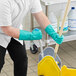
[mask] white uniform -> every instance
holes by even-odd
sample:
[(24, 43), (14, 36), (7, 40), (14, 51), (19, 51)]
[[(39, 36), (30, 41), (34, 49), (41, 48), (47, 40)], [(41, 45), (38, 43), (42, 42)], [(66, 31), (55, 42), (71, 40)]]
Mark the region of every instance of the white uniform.
[[(16, 28), (20, 28), (21, 26), (22, 21), (24, 16), (30, 11), (32, 12), (30, 13), (36, 13), (42, 11), (41, 5), (39, 0), (0, 0), (0, 26), (12, 26)], [(8, 45), (11, 39), (11, 37), (4, 34), (0, 28), (0, 45), (6, 48)], [(18, 40), (22, 45), (23, 43), (23, 41), (21, 40), (15, 39)]]

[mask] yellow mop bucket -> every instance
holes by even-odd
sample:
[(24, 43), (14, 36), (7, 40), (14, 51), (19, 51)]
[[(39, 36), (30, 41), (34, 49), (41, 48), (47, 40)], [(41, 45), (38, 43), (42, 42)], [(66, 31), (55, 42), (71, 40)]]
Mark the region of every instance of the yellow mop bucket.
[(56, 63), (53, 57), (49, 56), (46, 56), (39, 62), (38, 67), (38, 76), (61, 76), (61, 72), (60, 69)]
[[(60, 69), (56, 63), (53, 57), (49, 56), (47, 56), (43, 58), (41, 62), (40, 60), (40, 63), (38, 65), (38, 76), (76, 76), (76, 69), (68, 68), (64, 65), (61, 69), (60, 71)], [(50, 66), (49, 67), (49, 65), (50, 65)]]
[(64, 65), (61, 70), (61, 74), (63, 75), (60, 76), (76, 76), (76, 69), (68, 68)]

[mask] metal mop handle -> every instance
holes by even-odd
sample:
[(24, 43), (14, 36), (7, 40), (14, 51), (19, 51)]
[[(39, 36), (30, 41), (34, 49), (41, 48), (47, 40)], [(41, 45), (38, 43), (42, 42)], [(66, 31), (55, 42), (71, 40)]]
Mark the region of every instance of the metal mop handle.
[(42, 40), (40, 40), (40, 46), (42, 57), (43, 58), (44, 57), (43, 50)]
[[(70, 6), (71, 0), (68, 0), (65, 12), (64, 17), (62, 21), (62, 24), (61, 29), (59, 33), (60, 37), (61, 36), (63, 32), (63, 28), (65, 23), (68, 12)], [(59, 44), (56, 44), (55, 49), (55, 59), (59, 48)]]

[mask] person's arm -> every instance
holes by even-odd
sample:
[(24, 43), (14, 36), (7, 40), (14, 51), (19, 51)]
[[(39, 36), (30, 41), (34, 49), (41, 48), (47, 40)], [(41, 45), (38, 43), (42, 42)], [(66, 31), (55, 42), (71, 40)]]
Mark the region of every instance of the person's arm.
[(36, 19), (40, 26), (44, 29), (50, 24), (51, 24), (47, 16), (41, 11), (42, 12), (34, 13), (33, 14), (33, 15)]
[(15, 28), (11, 26), (1, 26), (2, 31), (7, 35), (15, 38), (19, 39), (19, 33), (20, 35), (19, 29)]
[(44, 29), (46, 33), (50, 35), (53, 39), (55, 41), (57, 42), (55, 43), (61, 44), (62, 43), (64, 38), (62, 34), (61, 38), (57, 32), (56, 33), (50, 22), (46, 15), (41, 11), (42, 12), (34, 13), (33, 14), (40, 26)]
[(21, 30), (17, 28), (15, 28), (11, 26), (1, 26), (2, 31), (7, 35), (12, 37), (15, 38), (19, 39), (20, 40), (38, 40), (42, 39), (42, 34), (41, 30), (37, 29), (35, 29), (31, 32), (23, 30)]

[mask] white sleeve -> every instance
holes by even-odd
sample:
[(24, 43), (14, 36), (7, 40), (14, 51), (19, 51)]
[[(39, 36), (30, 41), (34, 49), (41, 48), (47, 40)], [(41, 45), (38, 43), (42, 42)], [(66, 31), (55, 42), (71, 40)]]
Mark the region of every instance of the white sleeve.
[(41, 5), (40, 0), (33, 0), (32, 4), (31, 13), (36, 13), (42, 11), (42, 9)]
[(12, 25), (11, 16), (10, 4), (9, 3), (7, 0), (1, 0), (0, 3), (0, 26), (7, 26)]

